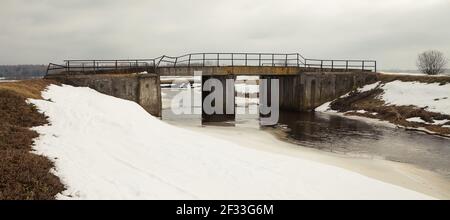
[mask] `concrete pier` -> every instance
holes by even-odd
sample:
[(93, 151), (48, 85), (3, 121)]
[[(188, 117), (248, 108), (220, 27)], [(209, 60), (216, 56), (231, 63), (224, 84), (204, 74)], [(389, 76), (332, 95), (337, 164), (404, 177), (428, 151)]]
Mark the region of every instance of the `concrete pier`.
[[(202, 111), (202, 122), (217, 122), (230, 121), (235, 120), (236, 115), (235, 106), (235, 99), (236, 93), (234, 84), (236, 77), (232, 75), (226, 75), (224, 76), (202, 76), (202, 103), (206, 102), (210, 104), (210, 100), (213, 100), (211, 106), (203, 106)], [(213, 113), (207, 109), (215, 108), (217, 110)]]
[(328, 72), (320, 73), (314, 72), (312, 73), (303, 73), (296, 76), (271, 76), (279, 79), (280, 91), (280, 109), (284, 110), (301, 111), (312, 111), (317, 107), (325, 103), (333, 100), (361, 86), (372, 83), (377, 82), (377, 74), (373, 73), (341, 72)]

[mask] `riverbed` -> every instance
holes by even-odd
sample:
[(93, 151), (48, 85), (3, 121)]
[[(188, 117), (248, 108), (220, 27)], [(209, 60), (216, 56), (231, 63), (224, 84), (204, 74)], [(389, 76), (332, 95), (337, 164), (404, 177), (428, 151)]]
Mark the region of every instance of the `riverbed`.
[[(200, 131), (205, 134), (229, 140), (245, 147), (317, 161), (347, 169), (370, 177), (430, 195), (436, 198), (445, 199), (450, 199), (450, 139), (407, 130), (385, 125), (381, 123), (374, 123), (323, 113), (304, 113), (281, 111), (279, 124), (271, 127), (260, 127), (258, 114), (243, 113), (246, 108), (257, 108), (257, 104), (252, 103), (244, 105), (238, 103), (237, 111), (242, 113), (236, 115), (236, 121), (218, 124), (201, 123), (200, 104), (198, 100), (183, 108), (191, 109), (192, 114), (177, 115), (173, 113), (171, 106), (171, 99), (181, 91), (174, 89), (163, 89), (163, 120), (173, 125), (196, 131)], [(191, 96), (198, 95), (198, 91), (192, 90)]]

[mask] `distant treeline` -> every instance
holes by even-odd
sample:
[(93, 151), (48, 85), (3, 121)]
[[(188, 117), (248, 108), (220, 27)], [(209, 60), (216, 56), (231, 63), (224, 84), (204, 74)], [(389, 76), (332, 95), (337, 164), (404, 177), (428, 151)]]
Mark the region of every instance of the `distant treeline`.
[(0, 65), (0, 76), (1, 78), (12, 79), (20, 79), (33, 78), (42, 77), (46, 74), (47, 66), (45, 65)]

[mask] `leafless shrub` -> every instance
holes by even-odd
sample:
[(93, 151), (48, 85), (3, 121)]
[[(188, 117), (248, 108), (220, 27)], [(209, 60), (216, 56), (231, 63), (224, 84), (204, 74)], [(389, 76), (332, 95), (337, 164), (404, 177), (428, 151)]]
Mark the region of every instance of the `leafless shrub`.
[(445, 67), (447, 63), (447, 60), (442, 52), (434, 50), (430, 50), (422, 53), (418, 55), (417, 64), (418, 69), (423, 73), (425, 73), (429, 75), (434, 75), (442, 73), (445, 71)]

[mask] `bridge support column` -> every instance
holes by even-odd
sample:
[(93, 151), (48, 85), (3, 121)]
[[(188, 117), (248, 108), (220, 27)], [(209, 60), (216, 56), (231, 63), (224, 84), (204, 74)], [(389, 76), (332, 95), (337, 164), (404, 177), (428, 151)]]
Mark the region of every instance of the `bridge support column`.
[(148, 112), (156, 117), (162, 117), (162, 99), (161, 94), (160, 77), (156, 75), (148, 74), (143, 74), (138, 76), (138, 90), (136, 98), (137, 100), (136, 102), (144, 108)]
[(279, 110), (300, 111), (306, 111), (305, 100), (305, 86), (302, 76), (298, 75), (299, 76), (261, 76), (260, 78), (261, 80), (265, 79), (269, 80), (267, 82), (268, 87), (266, 88), (260, 86), (260, 96), (266, 94), (269, 102), (268, 105), (271, 105), (270, 101), (271, 99), (271, 92), (270, 88), (271, 86), (270, 79), (277, 79), (279, 83)]
[(280, 110), (301, 111), (313, 111), (319, 106), (325, 103), (333, 100), (347, 93), (360, 86), (372, 83), (377, 81), (377, 78), (375, 74), (365, 73), (343, 72), (339, 73), (318, 73), (313, 72), (309, 73), (304, 73), (294, 76), (278, 76), (280, 89)]
[(326, 77), (322, 77), (315, 75), (309, 76), (305, 74), (293, 76), (278, 76), (262, 77), (268, 79), (279, 79), (279, 106), (280, 110), (295, 111), (312, 111), (316, 107), (325, 102), (334, 99), (334, 78), (330, 76)]
[[(271, 83), (271, 79), (278, 79), (278, 77), (274, 76), (260, 76), (259, 91), (259, 101), (260, 107), (261, 108), (263, 101), (264, 98), (266, 101), (265, 106), (272, 106), (272, 102), (271, 104), (272, 98), (271, 87), (272, 87)], [(262, 113), (260, 108), (260, 118), (261, 117), (268, 117), (270, 116), (270, 112), (269, 114)], [(266, 80), (266, 84), (264, 86), (263, 81)]]
[(236, 96), (234, 84), (236, 77), (233, 75), (227, 75), (225, 76), (202, 76), (202, 122), (220, 122), (231, 121), (235, 120), (235, 94)]
[(278, 77), (279, 81), (279, 86), (280, 108), (281, 110), (300, 111), (305, 111), (305, 86), (300, 75), (296, 76), (284, 76)]

